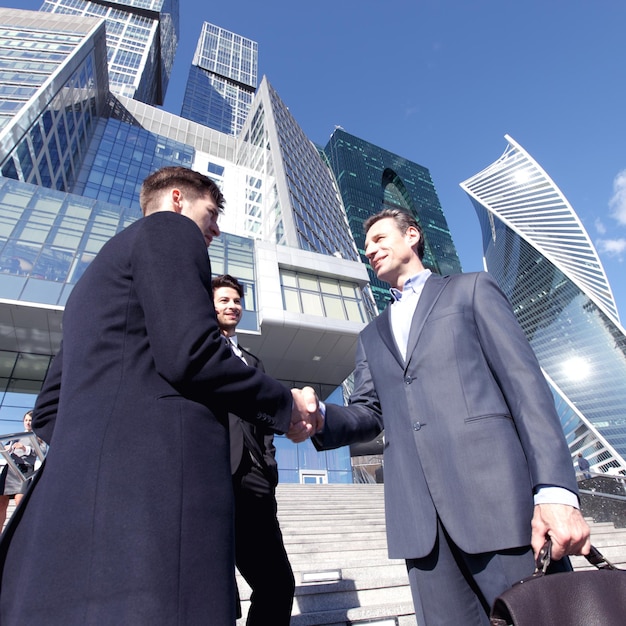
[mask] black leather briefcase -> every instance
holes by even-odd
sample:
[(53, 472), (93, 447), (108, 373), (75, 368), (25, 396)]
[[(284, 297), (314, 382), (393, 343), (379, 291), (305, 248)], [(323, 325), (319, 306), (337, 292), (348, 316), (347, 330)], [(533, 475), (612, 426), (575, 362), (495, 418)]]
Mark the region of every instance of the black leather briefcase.
[(516, 583), (495, 600), (489, 620), (492, 626), (624, 626), (626, 622), (626, 571), (616, 568), (594, 546), (586, 559), (598, 569), (546, 574), (550, 561), (551, 543), (549, 539), (540, 552), (536, 562), (536, 570), (531, 576)]

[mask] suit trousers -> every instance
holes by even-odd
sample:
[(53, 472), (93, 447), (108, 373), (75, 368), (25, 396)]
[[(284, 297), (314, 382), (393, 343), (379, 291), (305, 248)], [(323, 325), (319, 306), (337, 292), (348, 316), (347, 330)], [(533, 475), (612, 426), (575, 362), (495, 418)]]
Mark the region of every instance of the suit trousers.
[(530, 546), (482, 554), (467, 554), (454, 544), (438, 519), (437, 538), (432, 552), (424, 558), (406, 560), (411, 590), (414, 603), (418, 626), (449, 626), (453, 625), (474, 626), (489, 626), (489, 611), (496, 597), (516, 582), (532, 574), (534, 570), (534, 557)]
[(251, 601), (246, 624), (250, 626), (289, 626), (295, 586), (294, 576), (287, 555), (277, 517), (277, 506), (274, 494), (257, 494), (235, 483), (235, 531), (236, 565), (240, 573), (252, 589)]

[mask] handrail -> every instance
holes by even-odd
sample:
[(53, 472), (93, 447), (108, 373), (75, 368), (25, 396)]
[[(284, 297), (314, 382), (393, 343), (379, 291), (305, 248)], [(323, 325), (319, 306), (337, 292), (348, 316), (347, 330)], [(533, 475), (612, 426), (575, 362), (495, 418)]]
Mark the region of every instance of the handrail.
[(620, 475), (595, 474), (592, 478), (580, 481), (579, 488), (580, 505), (583, 515), (593, 518), (597, 522), (611, 522), (617, 527), (626, 527), (626, 490), (625, 477)]

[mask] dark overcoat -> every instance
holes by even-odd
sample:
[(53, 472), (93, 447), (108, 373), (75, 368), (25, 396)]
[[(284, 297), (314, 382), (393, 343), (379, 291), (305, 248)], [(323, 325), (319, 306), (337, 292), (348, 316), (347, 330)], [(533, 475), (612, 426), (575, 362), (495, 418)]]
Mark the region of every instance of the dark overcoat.
[(249, 419), (283, 432), (288, 429), (292, 396), (287, 388), (236, 358), (221, 338), (213, 306), (210, 265), (203, 236), (193, 220), (173, 212), (159, 212), (139, 220), (105, 244), (72, 291), (64, 313), (62, 346), (52, 365), (37, 402), (33, 424), (35, 432), (51, 446), (36, 483), (8, 528), (0, 547), (3, 568), (0, 595), (0, 625), (5, 626), (28, 623), (64, 626), (105, 625), (233, 625), (235, 620), (234, 552), (232, 518), (232, 492), (226, 407)]
[(530, 545), (534, 493), (542, 484), (578, 491), (571, 458), (552, 395), (535, 356), (504, 294), (490, 275), (484, 272), (445, 276), (431, 275), (425, 283), (411, 323), (406, 361), (402, 357), (394, 340), (388, 308), (362, 331), (357, 348), (354, 392), (348, 408), (327, 404), (325, 430), (313, 440), (318, 448), (331, 448), (357, 441), (370, 440), (385, 428), (384, 455), (386, 524), (390, 558), (418, 559), (429, 554), (435, 543), (438, 516), (455, 544), (467, 553), (483, 553)]

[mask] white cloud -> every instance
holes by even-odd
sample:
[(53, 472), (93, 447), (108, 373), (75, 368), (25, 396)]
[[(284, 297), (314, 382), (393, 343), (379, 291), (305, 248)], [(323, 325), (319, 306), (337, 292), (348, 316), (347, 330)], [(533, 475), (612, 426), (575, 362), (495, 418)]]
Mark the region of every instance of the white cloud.
[(595, 227), (597, 232), (602, 235), (606, 234), (606, 228), (603, 223), (598, 217), (595, 221)]
[(614, 218), (621, 224), (626, 225), (626, 170), (623, 170), (617, 174), (613, 182), (613, 194), (609, 201), (609, 207), (611, 215)]
[(600, 253), (606, 254), (609, 256), (621, 258), (626, 251), (626, 238), (621, 238), (617, 239), (599, 239), (597, 242), (597, 248)]

